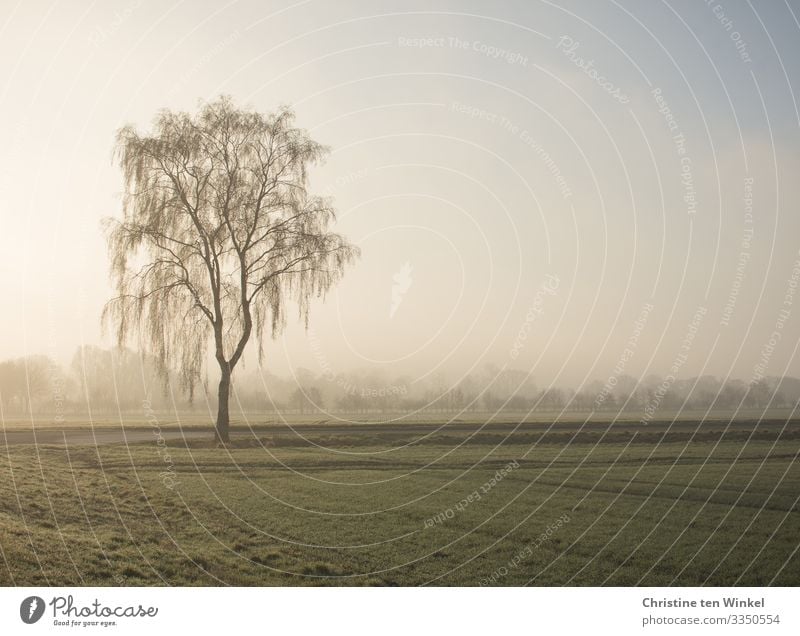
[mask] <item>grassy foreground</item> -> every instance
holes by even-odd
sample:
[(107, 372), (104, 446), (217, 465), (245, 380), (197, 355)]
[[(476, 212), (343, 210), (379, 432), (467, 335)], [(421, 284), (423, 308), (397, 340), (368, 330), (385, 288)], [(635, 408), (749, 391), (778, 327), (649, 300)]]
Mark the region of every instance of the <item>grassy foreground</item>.
[(715, 424), (664, 436), (656, 427), (639, 432), (615, 426), (610, 432), (544, 434), (528, 429), (514, 433), (408, 435), (397, 429), (393, 434), (319, 436), (305, 441), (293, 435), (245, 439), (225, 450), (204, 442), (73, 447), (0, 446), (0, 585), (564, 585), (800, 585), (800, 464), (800, 429), (796, 424), (722, 433), (723, 425)]

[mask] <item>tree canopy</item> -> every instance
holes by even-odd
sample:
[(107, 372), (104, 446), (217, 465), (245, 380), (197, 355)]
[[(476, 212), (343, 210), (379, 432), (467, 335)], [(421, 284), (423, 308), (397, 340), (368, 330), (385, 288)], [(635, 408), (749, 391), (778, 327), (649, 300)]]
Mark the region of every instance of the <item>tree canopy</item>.
[(331, 201), (308, 192), (308, 168), (323, 159), (327, 150), (294, 124), (294, 114), (287, 107), (269, 115), (235, 107), (227, 97), (202, 105), (197, 114), (164, 110), (157, 115), (151, 134), (142, 135), (130, 126), (118, 131), (115, 156), (122, 170), (125, 184), (122, 218), (106, 220), (112, 276), (118, 295), (105, 306), (104, 320), (114, 325), (120, 346), (135, 334), (165, 367), (176, 366), (186, 387), (192, 390), (203, 367), (209, 340), (214, 342), (214, 354), (223, 375), (229, 375), (242, 356), (251, 336), (255, 334), (260, 360), (266, 335), (276, 336), (286, 323), (287, 302), (292, 301), (307, 324), (310, 300), (324, 295), (340, 278), (347, 264), (359, 255), (358, 249), (328, 227), (336, 220)]

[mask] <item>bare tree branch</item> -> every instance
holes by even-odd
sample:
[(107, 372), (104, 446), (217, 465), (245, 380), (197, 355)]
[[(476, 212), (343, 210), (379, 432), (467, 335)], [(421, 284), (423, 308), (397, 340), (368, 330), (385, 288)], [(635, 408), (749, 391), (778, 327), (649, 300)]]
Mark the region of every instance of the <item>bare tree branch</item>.
[(330, 203), (307, 192), (307, 168), (321, 160), (328, 150), (295, 126), (293, 113), (287, 108), (269, 115), (237, 108), (225, 97), (203, 105), (196, 115), (164, 110), (156, 117), (152, 134), (142, 136), (129, 126), (118, 131), (115, 155), (124, 177), (123, 219), (106, 221), (112, 276), (118, 294), (104, 309), (104, 321), (114, 327), (120, 345), (134, 335), (143, 338), (163, 366), (177, 365), (186, 386), (192, 391), (200, 376), (209, 340), (221, 371), (219, 426), (227, 423), (227, 394), (230, 376), (254, 335), (261, 362), (266, 329), (275, 338), (285, 324), (285, 305), (293, 301), (307, 321), (310, 299), (329, 290), (358, 255), (358, 249), (327, 228), (336, 220)]

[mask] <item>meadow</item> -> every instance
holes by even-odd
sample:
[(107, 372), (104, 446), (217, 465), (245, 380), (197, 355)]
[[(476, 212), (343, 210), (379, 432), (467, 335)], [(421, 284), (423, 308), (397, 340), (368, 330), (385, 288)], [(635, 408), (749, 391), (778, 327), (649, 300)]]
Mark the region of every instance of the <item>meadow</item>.
[(375, 426), (273, 428), (238, 432), (231, 447), (217, 448), (211, 440), (187, 438), (98, 445), (0, 443), (0, 585), (800, 585), (800, 465), (800, 421), (717, 422), (654, 422), (644, 427), (631, 422), (548, 425), (538, 422), (485, 425)]

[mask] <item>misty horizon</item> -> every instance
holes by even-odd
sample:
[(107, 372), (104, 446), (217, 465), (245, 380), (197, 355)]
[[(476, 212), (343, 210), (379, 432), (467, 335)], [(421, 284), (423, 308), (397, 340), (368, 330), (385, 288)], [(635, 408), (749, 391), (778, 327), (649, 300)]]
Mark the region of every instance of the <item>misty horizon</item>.
[[(666, 36), (680, 39), (674, 60), (718, 52), (718, 64), (669, 64), (645, 53), (646, 45), (631, 35), (624, 52), (591, 29), (575, 26), (566, 10), (545, 5), (519, 8), (515, 21), (483, 21), (455, 7), (445, 15), (409, 12), (403, 19), (361, 16), (354, 3), (337, 6), (338, 18), (357, 45), (333, 49), (328, 29), (281, 46), (322, 61), (278, 74), (278, 57), (255, 55), (252, 47), (275, 28), (293, 29), (291, 13), (278, 11), (270, 20), (249, 20), (248, 11), (224, 12), (192, 33), (180, 55), (155, 59), (131, 38), (153, 19), (151, 7), (141, 4), (117, 15), (108, 7), (61, 37), (70, 44), (57, 59), (32, 51), (9, 77), (8, 92), (35, 75), (43, 80), (31, 99), (12, 104), (3, 124), (11, 144), (1, 168), (4, 229), (0, 244), (4, 272), (0, 292), (17, 306), (0, 337), (0, 360), (41, 353), (67, 364), (75, 343), (111, 347), (112, 335), (102, 333), (98, 316), (112, 294), (101, 219), (120, 215), (123, 182), (110, 157), (116, 131), (126, 124), (145, 131), (160, 108), (192, 111), (225, 93), (244, 106), (266, 111), (291, 103), (299, 125), (333, 150), (325, 163), (310, 172), (311, 191), (330, 198), (339, 215), (335, 227), (361, 248), (362, 256), (324, 302), (311, 303), (308, 331), (292, 317), (280, 339), (264, 338), (268, 370), (285, 375), (299, 367), (316, 369), (322, 356), (339, 372), (374, 364), (394, 375), (463, 377), (489, 363), (529, 370), (541, 386), (578, 386), (610, 376), (622, 363), (631, 376), (666, 375), (678, 364), (680, 378), (709, 374), (752, 381), (763, 375), (800, 375), (796, 352), (800, 331), (792, 308), (800, 267), (796, 214), (798, 158), (791, 128), (800, 120), (781, 68), (796, 69), (800, 56), (781, 56), (781, 64), (765, 64), (749, 56), (753, 49), (772, 51), (765, 33), (755, 29), (738, 45), (707, 5), (686, 6), (685, 13), (702, 31), (702, 45), (679, 34), (681, 25), (669, 8), (641, 8)], [(152, 83), (127, 91), (123, 78), (153, 63), (162, 70)], [(770, 38), (792, 47), (769, 4), (758, 11), (774, 27)], [(138, 46), (139, 55), (121, 57), (117, 71), (110, 63), (127, 46)], [(523, 21), (548, 23), (547, 34), (518, 26)], [(601, 25), (609, 16), (588, 5), (583, 9)], [(47, 123), (51, 107), (73, 124)], [(36, 21), (36, 7), (21, 9), (17, 19)], [(142, 37), (155, 41), (166, 36), (166, 24)], [(622, 9), (619, 14), (634, 34), (637, 19)], [(745, 7), (727, 13), (728, 20), (745, 21)], [(18, 42), (11, 36), (3, 42), (4, 58)], [(37, 187), (46, 174), (51, 188)], [(56, 37), (48, 28), (37, 37)], [(231, 74), (228, 61), (241, 61)]]
[[(668, 418), (685, 411), (723, 412), (744, 417), (774, 417), (780, 409), (794, 412), (800, 402), (800, 378), (767, 376), (749, 382), (739, 378), (721, 378), (711, 375), (682, 378), (652, 374), (638, 379), (626, 373), (614, 373), (605, 378), (596, 378), (580, 386), (538, 384), (525, 370), (487, 364), (465, 377), (453, 378), (440, 374), (426, 378), (389, 374), (377, 368), (364, 367), (346, 372), (334, 372), (323, 362), (318, 370), (299, 367), (290, 375), (278, 375), (264, 368), (243, 366), (233, 374), (232, 393), (235, 414), (266, 412), (272, 414), (401, 413), (463, 413), (512, 411), (617, 414), (643, 413), (642, 423), (659, 416)], [(63, 366), (43, 355), (13, 360), (0, 360), (0, 394), (5, 418), (48, 416), (56, 423), (71, 418), (109, 411), (141, 416), (152, 409), (167, 411), (188, 409), (192, 412), (216, 405), (214, 386), (218, 379), (211, 368), (192, 396), (182, 387), (176, 369), (162, 369), (155, 357), (127, 349), (105, 350), (90, 346), (77, 348), (69, 365)]]

